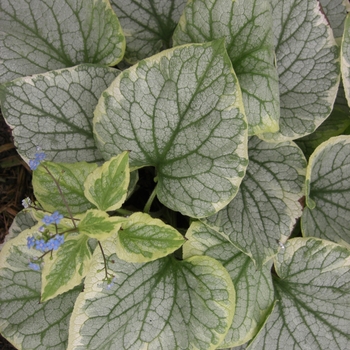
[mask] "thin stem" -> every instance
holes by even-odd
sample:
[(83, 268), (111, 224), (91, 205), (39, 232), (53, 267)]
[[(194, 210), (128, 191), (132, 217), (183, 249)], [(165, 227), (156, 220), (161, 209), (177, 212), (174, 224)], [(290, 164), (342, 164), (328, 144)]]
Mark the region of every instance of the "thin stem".
[(116, 210), (115, 211), (115, 212), (121, 215), (126, 216), (131, 216), (129, 215), (133, 214), (133, 212), (126, 209), (121, 208)]
[(98, 244), (100, 248), (103, 258), (104, 262), (105, 276), (106, 279), (108, 279), (107, 265), (107, 261), (105, 255), (101, 244), (99, 240), (98, 243)]
[(64, 195), (59, 184), (59, 183), (50, 171), (46, 166), (43, 166), (44, 168), (51, 177), (55, 183), (57, 187), (61, 197), (68, 212), (71, 220), (72, 220), (74, 227), (77, 228), (75, 221), (75, 220), (71, 211)]
[(157, 185), (156, 185), (151, 194), (146, 204), (145, 204), (143, 212), (145, 213), (149, 213), (153, 202), (156, 196), (157, 192)]

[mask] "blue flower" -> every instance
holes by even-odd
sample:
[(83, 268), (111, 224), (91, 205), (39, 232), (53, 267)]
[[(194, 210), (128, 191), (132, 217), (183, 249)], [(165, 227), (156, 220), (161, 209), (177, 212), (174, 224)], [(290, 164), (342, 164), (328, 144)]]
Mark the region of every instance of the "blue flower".
[(56, 224), (60, 224), (59, 223), (63, 217), (64, 216), (57, 211), (56, 211), (51, 215), (51, 219), (53, 223), (54, 221)]
[(32, 262), (30, 262), (29, 265), (30, 268), (36, 271), (39, 271), (40, 269), (40, 265)]
[(35, 239), (32, 235), (32, 237), (27, 237), (27, 246), (29, 249), (33, 247), (34, 247), (35, 243)]
[(63, 244), (64, 240), (64, 236), (62, 235), (58, 235), (52, 238), (47, 242), (46, 246), (48, 250), (56, 250)]
[(31, 170), (36, 170), (40, 163), (42, 161), (46, 158), (46, 154), (42, 152), (39, 152), (35, 153), (35, 158), (29, 161), (29, 166)]
[(29, 166), (31, 170), (36, 170), (40, 163), (40, 162), (35, 159), (33, 160), (29, 160)]
[(53, 214), (49, 215), (45, 215), (43, 219), (41, 220), (47, 225), (54, 223), (59, 224), (59, 223), (63, 217), (58, 211), (55, 211)]
[(43, 251), (47, 251), (49, 250), (47, 246), (47, 244), (44, 239), (38, 239), (40, 240), (36, 240), (35, 244), (35, 248), (40, 251), (45, 252)]

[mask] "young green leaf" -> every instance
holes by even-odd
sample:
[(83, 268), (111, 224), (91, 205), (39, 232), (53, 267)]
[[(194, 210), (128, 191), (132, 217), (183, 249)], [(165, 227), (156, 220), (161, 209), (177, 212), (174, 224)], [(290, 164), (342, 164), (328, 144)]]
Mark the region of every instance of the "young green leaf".
[(295, 238), (286, 243), (285, 249), (281, 249), (275, 260), (275, 267), (278, 277), (274, 278), (274, 285), (277, 302), (275, 307), (259, 334), (248, 348), (252, 350), (265, 349), (282, 349), (286, 350), (299, 349), (322, 350), (342, 350), (350, 348), (350, 336), (349, 332), (350, 316), (350, 251), (331, 242), (312, 238)]
[(123, 153), (110, 159), (110, 160), (106, 162), (100, 167), (94, 170), (87, 178), (84, 183), (84, 191), (85, 197), (99, 209), (103, 211), (112, 211), (120, 208), (126, 199), (130, 179), (128, 151)]
[(121, 259), (130, 262), (146, 262), (155, 260), (170, 254), (181, 247), (185, 241), (182, 235), (174, 228), (158, 219), (154, 219), (146, 213), (134, 213), (123, 222), (121, 226), (121, 230), (115, 236), (115, 243), (117, 256)]
[(347, 99), (349, 107), (350, 105), (350, 14), (348, 14), (346, 18), (344, 32), (341, 45), (341, 62), (342, 80), (344, 85), (345, 95)]
[(49, 2), (45, 0), (18, 0), (14, 2), (10, 0), (5, 0), (0, 2), (0, 26), (2, 33), (0, 40), (0, 84), (22, 76), (26, 76), (66, 67), (70, 67), (82, 63), (92, 63), (112, 66), (121, 61), (125, 48), (125, 39), (117, 17), (110, 5), (108, 0), (57, 0)]
[(246, 255), (240, 251), (230, 242), (220, 234), (199, 222), (193, 222), (186, 234), (187, 240), (183, 247), (183, 254), (185, 258), (197, 255), (205, 255), (214, 258), (223, 264), (228, 271), (235, 287), (236, 291), (236, 309), (233, 322), (223, 342), (221, 343), (219, 348), (237, 346), (245, 343), (255, 336), (270, 310), (274, 297), (271, 274), (269, 266), (264, 266), (257, 268), (253, 261)]
[(74, 236), (70, 235), (58, 249), (51, 254), (46, 255), (44, 259), (44, 265), (42, 273), (41, 302), (43, 302), (54, 298), (61, 294), (66, 292), (81, 284), (82, 280), (86, 275), (89, 270), (92, 254), (92, 253), (88, 244), (89, 237), (82, 234)]
[(345, 242), (350, 243), (350, 140), (350, 136), (339, 136), (330, 139), (319, 146), (315, 151), (310, 158), (306, 178), (306, 184), (308, 192), (306, 194), (306, 202), (307, 206), (304, 210), (301, 223), (303, 235), (328, 239), (338, 243)]
[(131, 167), (155, 166), (157, 173), (157, 197), (167, 207), (193, 217), (204, 217), (214, 213), (226, 205), (235, 195), (245, 172), (247, 164), (247, 126), (239, 87), (222, 39), (211, 43), (186, 45), (164, 51), (157, 55), (142, 61), (121, 73), (103, 94), (95, 111), (94, 124), (95, 140), (106, 160), (126, 149), (131, 151), (129, 155)]
[(265, 140), (278, 141), (293, 140), (312, 133), (330, 114), (336, 96), (339, 83), (339, 50), (334, 39), (332, 31), (324, 14), (321, 10), (318, 0), (272, 0), (273, 14), (273, 32), (275, 36), (275, 46), (277, 66), (279, 77), (279, 87), (281, 111), (280, 118), (280, 130), (276, 133), (267, 133), (262, 136)]
[[(93, 163), (80, 162), (71, 164), (65, 163), (44, 162), (45, 169), (43, 166), (39, 166), (33, 173), (33, 187), (36, 198), (40, 203), (44, 210), (54, 212), (56, 210), (65, 215), (69, 215), (69, 212), (65, 204), (65, 200), (72, 214), (82, 213), (94, 206), (85, 198), (84, 191), (83, 182), (91, 172), (97, 168), (97, 164)], [(50, 174), (58, 181), (55, 183)], [(64, 199), (61, 197), (63, 193)], [(59, 189), (56, 184), (59, 184)]]
[(143, 264), (132, 264), (118, 259), (116, 255), (112, 255), (114, 249), (110, 241), (106, 240), (102, 244), (107, 258), (109, 271), (114, 274), (113, 285), (108, 287), (101, 281), (105, 274), (101, 270), (104, 261), (101, 252), (96, 248), (90, 272), (85, 279), (85, 287), (76, 303), (70, 323), (70, 337), (68, 350), (99, 349), (165, 349), (169, 350), (188, 349), (215, 350), (221, 342), (231, 325), (234, 312), (235, 292), (230, 276), (223, 266), (213, 258), (202, 256), (179, 261), (170, 256)]
[(75, 67), (19, 79), (0, 87), (0, 97), (2, 112), (7, 122), (11, 126), (18, 152), (26, 160), (33, 158), (38, 146), (47, 154), (47, 160), (70, 163), (80, 161), (94, 162), (102, 160), (102, 156), (96, 148), (92, 133), (92, 118), (94, 109), (101, 94), (119, 73), (118, 70), (90, 65), (82, 65)]
[(68, 325), (71, 314), (76, 298), (81, 290), (81, 286), (73, 289), (68, 292), (58, 296), (54, 299), (44, 303), (40, 303), (41, 278), (41, 272), (32, 270), (28, 264), (31, 258), (38, 257), (43, 253), (27, 248), (27, 237), (32, 235), (37, 229), (40, 223), (31, 229), (25, 230), (16, 237), (7, 242), (2, 249), (0, 255), (0, 331), (2, 335), (14, 345), (17, 349), (48, 349), (65, 350), (67, 345), (68, 333)]
[(122, 221), (123, 223), (124, 218), (118, 217), (111, 217), (105, 212), (100, 210), (92, 209), (83, 214), (76, 217), (80, 219), (78, 227), (79, 232), (85, 235), (98, 240), (102, 240), (118, 232), (120, 228)]
[(303, 195), (303, 185), (305, 180), (306, 166), (306, 161), (301, 151), (293, 142), (269, 143), (259, 140), (256, 136), (249, 140), (249, 164), (246, 176), (243, 181), (237, 195), (230, 204), (215, 215), (206, 219), (206, 223), (223, 234), (237, 247), (252, 258), (257, 265), (261, 266), (273, 257), (279, 249), (279, 242), (284, 243), (291, 233), (296, 221), (302, 215), (302, 206), (298, 201)]
[(276, 132), (279, 128), (279, 92), (277, 71), (274, 62), (274, 54), (271, 11), (269, 1), (221, 0), (194, 0), (188, 2), (173, 37), (175, 45), (210, 41), (224, 37), (228, 54), (238, 78), (242, 93), (244, 105), (248, 121), (250, 135), (259, 134), (266, 132)]
[(140, 60), (153, 55), (157, 53), (163, 49), (171, 47), (171, 37), (186, 3), (186, 0), (170, 0), (154, 2), (153, 0), (111, 0), (111, 5), (118, 17), (126, 37), (126, 49), (124, 59), (129, 63), (133, 64)]

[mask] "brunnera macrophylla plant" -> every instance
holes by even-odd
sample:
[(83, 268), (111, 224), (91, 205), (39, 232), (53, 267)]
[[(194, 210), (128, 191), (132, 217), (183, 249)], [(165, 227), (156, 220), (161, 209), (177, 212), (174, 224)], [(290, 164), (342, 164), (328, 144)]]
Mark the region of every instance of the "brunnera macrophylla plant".
[(350, 35), (349, 2), (341, 0), (264, 0), (121, 1), (93, 0), (18, 1), (0, 0), (0, 108), (12, 131), (18, 152), (33, 170), (33, 184), (36, 200), (23, 199), (24, 210), (17, 215), (0, 255), (0, 333), (19, 349), (234, 349), (350, 349), (350, 116)]

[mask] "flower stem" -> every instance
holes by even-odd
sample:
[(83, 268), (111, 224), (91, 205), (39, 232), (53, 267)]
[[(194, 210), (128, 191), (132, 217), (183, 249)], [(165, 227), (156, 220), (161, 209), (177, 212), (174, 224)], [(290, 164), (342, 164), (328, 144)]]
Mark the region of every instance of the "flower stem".
[(108, 279), (107, 262), (104, 252), (103, 248), (99, 240), (98, 243), (98, 244), (100, 248), (103, 258), (104, 263), (105, 275), (105, 279)]
[(147, 202), (144, 207), (143, 212), (148, 214), (149, 213), (153, 202), (156, 196), (157, 192), (157, 185), (156, 185), (151, 194)]
[(47, 172), (51, 178), (52, 178), (56, 185), (60, 195), (66, 208), (68, 213), (69, 213), (70, 219), (71, 219), (75, 229), (76, 228), (77, 228), (75, 221), (75, 220), (69, 206), (63, 193), (59, 184), (59, 181), (57, 180), (56, 179), (50, 171), (44, 164), (43, 166), (44, 168)]

